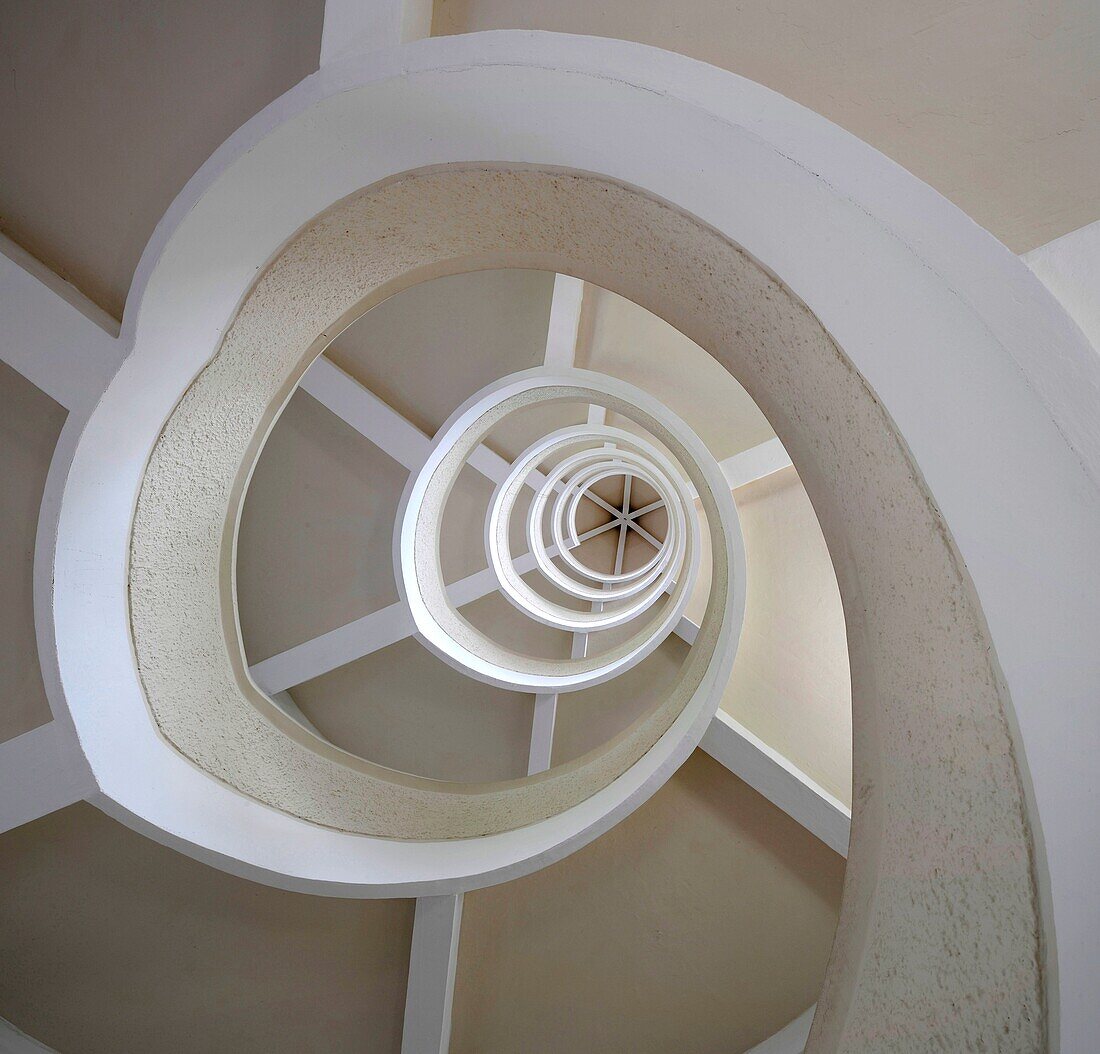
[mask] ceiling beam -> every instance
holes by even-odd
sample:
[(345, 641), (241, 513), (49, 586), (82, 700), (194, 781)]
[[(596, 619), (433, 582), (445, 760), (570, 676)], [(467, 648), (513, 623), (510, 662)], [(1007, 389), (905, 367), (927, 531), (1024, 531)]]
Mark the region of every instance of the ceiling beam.
[(420, 897), (416, 900), (402, 1039), (401, 1054), (446, 1054), (449, 1048), (454, 989), (463, 902), (462, 893), (454, 895)]
[(794, 1020), (774, 1034), (750, 1050), (745, 1054), (804, 1054), (814, 1016), (816, 1012), (816, 1002)]
[[(252, 666), (249, 672), (258, 687), (269, 694), (283, 692), (413, 635), (415, 626), (407, 604), (399, 601), (261, 661)], [(460, 608), (498, 590), (498, 583), (491, 569), (487, 568), (448, 585), (448, 594), (455, 607)], [(532, 554), (526, 554), (515, 560), (519, 574), (526, 574), (536, 567)], [(580, 536), (581, 543), (614, 528), (617, 524), (613, 522), (595, 528)], [(553, 557), (558, 551), (552, 545), (547, 552)]]
[(96, 790), (96, 786), (74, 736), (57, 721), (52, 721), (0, 744), (0, 834), (79, 801)]
[[(427, 458), (431, 445), (431, 438), (372, 391), (323, 355), (307, 369), (298, 386), (388, 455), (412, 472), (418, 471)], [(484, 445), (475, 448), (467, 463), (495, 485), (500, 483), (510, 471), (510, 462)], [(536, 471), (530, 474), (526, 482), (533, 488), (538, 487), (545, 478)]]
[(320, 56), (321, 67), (333, 60), (357, 52), (364, 52), (397, 45), (431, 36), (432, 0), (325, 0)]
[(700, 745), (706, 752), (840, 855), (847, 856), (851, 822), (851, 810), (809, 777), (785, 757), (765, 743), (724, 711), (720, 710), (711, 721)]
[(122, 360), (118, 323), (80, 293), (10, 240), (0, 235), (0, 313), (4, 319), (0, 331), (0, 358), (66, 409), (90, 411)]
[(792, 465), (792, 460), (777, 437), (722, 460), (719, 465), (732, 491), (779, 471)]
[(543, 364), (550, 369), (566, 369), (574, 367), (584, 293), (584, 284), (582, 280), (558, 273), (554, 283)]
[(536, 693), (534, 700), (531, 737), (529, 752), (528, 771), (529, 775), (548, 770), (551, 765), (558, 693)]
[(412, 472), (418, 471), (427, 458), (431, 444), (430, 437), (370, 390), (323, 355), (315, 360), (302, 376), (299, 387), (388, 455)]
[(1097, 294), (1097, 277), (1100, 273), (1100, 219), (1088, 225), (1077, 229), (1024, 254), (1022, 259), (1059, 302), (1100, 354), (1100, 298)]
[(48, 1047), (22, 1032), (7, 1020), (0, 1017), (0, 1054), (58, 1054), (53, 1048)]

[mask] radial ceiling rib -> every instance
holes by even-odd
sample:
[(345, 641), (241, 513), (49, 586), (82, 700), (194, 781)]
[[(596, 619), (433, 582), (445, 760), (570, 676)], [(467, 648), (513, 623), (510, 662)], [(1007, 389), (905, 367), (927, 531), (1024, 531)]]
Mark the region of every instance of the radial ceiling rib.
[(557, 273), (554, 283), (544, 359), (544, 366), (555, 369), (565, 369), (574, 366), (584, 292), (584, 282), (579, 279)]
[(851, 822), (851, 810), (818, 784), (785, 757), (770, 747), (724, 711), (719, 710), (711, 722), (700, 745), (706, 752), (840, 855), (847, 856)]
[[(373, 392), (322, 354), (307, 370), (301, 379), (299, 387), (399, 463), (414, 473), (422, 466), (431, 445), (431, 438)], [(504, 458), (483, 445), (471, 454), (468, 464), (491, 482), (499, 483), (507, 474), (511, 466)], [(533, 472), (528, 482), (534, 488), (542, 482), (541, 473)]]
[(409, 42), (429, 36), (431, 31), (432, 0), (325, 0), (320, 57), (320, 65), (324, 66), (334, 59), (356, 52), (364, 52)]
[(778, 438), (774, 438), (732, 456), (718, 463), (733, 490), (791, 466), (793, 462)]
[(449, 1047), (454, 989), (463, 901), (463, 894), (420, 897), (416, 902), (402, 1038), (401, 1054), (446, 1054)]
[(121, 346), (117, 339), (118, 323), (10, 240), (0, 235), (0, 300), (3, 304), (3, 324), (0, 328), (0, 358), (68, 410), (91, 409), (121, 361)]
[[(250, 673), (257, 686), (269, 694), (282, 692), (402, 640), (414, 634), (414, 626), (407, 604), (399, 601), (279, 653), (252, 666)], [(498, 583), (492, 571), (487, 568), (451, 584), (447, 589), (452, 601), (459, 608), (498, 590)], [(618, 527), (616, 520), (580, 535), (582, 542)], [(535, 568), (534, 556), (527, 554), (517, 559), (516, 566), (522, 575)], [(557, 551), (553, 546), (550, 551), (555, 556)]]
[(95, 789), (95, 784), (74, 740), (57, 721), (52, 721), (0, 744), (0, 834), (83, 799)]

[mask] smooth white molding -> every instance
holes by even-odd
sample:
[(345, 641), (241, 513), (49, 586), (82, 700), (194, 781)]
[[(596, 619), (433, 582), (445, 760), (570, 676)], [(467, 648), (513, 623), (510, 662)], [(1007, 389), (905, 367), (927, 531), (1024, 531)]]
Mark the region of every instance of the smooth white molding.
[(3, 324), (0, 328), (0, 358), (65, 408), (89, 410), (101, 394), (122, 359), (122, 346), (117, 338), (119, 324), (75, 289), (10, 240), (0, 235), (0, 302), (3, 306)]
[(1050, 291), (1100, 354), (1100, 219), (1024, 254), (1022, 259)]
[(791, 466), (793, 462), (778, 438), (774, 438), (730, 457), (720, 462), (720, 467), (729, 483), (731, 490), (735, 490), (750, 483)]
[(719, 710), (712, 720), (700, 744), (703, 750), (840, 855), (847, 856), (851, 824), (851, 812), (847, 807), (784, 757), (723, 711)]
[(463, 903), (463, 894), (421, 897), (416, 901), (401, 1050), (401, 1054), (447, 1054), (450, 1038), (453, 998)]
[(95, 790), (95, 784), (73, 737), (66, 727), (57, 721), (52, 721), (0, 744), (0, 834), (84, 799)]

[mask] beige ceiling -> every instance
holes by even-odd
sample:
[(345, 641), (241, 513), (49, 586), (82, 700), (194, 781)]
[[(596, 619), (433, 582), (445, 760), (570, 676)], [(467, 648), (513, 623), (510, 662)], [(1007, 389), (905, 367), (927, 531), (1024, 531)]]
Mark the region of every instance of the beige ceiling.
[[(734, 4), (713, 0), (674, 4), (659, 0), (436, 0), (432, 31), (438, 34), (501, 28), (543, 29), (632, 39), (688, 54), (766, 84), (834, 120), (925, 179), (1019, 253), (1100, 218), (1100, 8), (1093, 0), (886, 0), (756, 0)], [(5, 0), (0, 9), (0, 228), (118, 318), (139, 256), (163, 211), (201, 163), (240, 124), (317, 67), (324, 0), (37, 0), (33, 3)]]
[(0, 836), (0, 1016), (62, 1054), (230, 1054), (399, 1052), (413, 916), (411, 900), (349, 900), (290, 893), (228, 875), (145, 838), (82, 802)]
[(745, 620), (735, 664), (721, 706), (841, 801), (852, 805), (852, 690), (843, 609), (835, 572), (811, 503), (793, 467), (734, 491), (745, 540), (749, 570)]
[(179, 190), (226, 137), (267, 104), (317, 68), (324, 0), (3, 0), (0, 13), (0, 229), (70, 281), (111, 314), (120, 317), (136, 264), (155, 226)]
[[(743, 1050), (799, 1014), (815, 999), (836, 922), (844, 861), (711, 760), (698, 752), (654, 798), (602, 839), (535, 876), (466, 896), (455, 998), (453, 1052), (485, 1054), (621, 1050), (647, 1054), (684, 1050)], [(148, 840), (83, 803), (0, 836), (0, 1016), (63, 1054), (192, 1054), (197, 1051), (243, 1054), (398, 1052), (413, 914), (410, 900), (344, 900), (283, 892), (227, 875)]]
[(513, 779), (526, 775), (533, 713), (533, 696), (481, 684), (451, 668), (410, 637), (297, 687), (289, 693), (306, 717), (332, 742), (377, 764), (431, 778), (467, 782)]
[(532, 876), (466, 895), (454, 1003), (451, 1054), (564, 1054), (568, 1052), (630, 1052), (636, 1054), (745, 1051), (788, 1023), (815, 1001), (835, 928), (844, 862), (807, 832), (698, 750), (661, 791), (637, 812), (580, 852)]
[(510, 269), (471, 272), (437, 279), (411, 288), (381, 303), (342, 333), (326, 350), (327, 356), (427, 434), (432, 435), (461, 403), (484, 386), (512, 372), (543, 364), (554, 276), (544, 271)]
[(436, 0), (432, 32), (442, 34), (497, 29), (535, 29), (624, 38), (687, 54), (759, 82), (830, 118), (927, 181), (1019, 254), (1100, 218), (1100, 5), (1093, 0), (757, 0), (729, 4), (726, 0), (601, 0)]
[(252, 664), (397, 601), (391, 554), (395, 512), (408, 471), (303, 391), (294, 393), (268, 440), (249, 485), (238, 537), (237, 587), (239, 616), (248, 659)]
[[(588, 341), (578, 350), (577, 365), (623, 379), (654, 395), (691, 426), (719, 461), (774, 437), (771, 426), (743, 387), (713, 356), (664, 321), (643, 308), (607, 290), (587, 287), (591, 292), (593, 320)], [(630, 428), (630, 423), (613, 415), (611, 423)]]

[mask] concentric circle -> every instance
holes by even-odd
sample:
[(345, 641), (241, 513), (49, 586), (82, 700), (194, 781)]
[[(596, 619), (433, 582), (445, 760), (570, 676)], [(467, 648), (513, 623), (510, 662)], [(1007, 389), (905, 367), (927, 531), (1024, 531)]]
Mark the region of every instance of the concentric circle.
[[(399, 515), (395, 543), (396, 572), (422, 642), (452, 666), (481, 681), (519, 691), (568, 693), (602, 683), (636, 666), (668, 637), (681, 619), (692, 592), (700, 561), (700, 530), (694, 502), (701, 486), (714, 498), (713, 482), (723, 479), (713, 459), (687, 425), (651, 396), (611, 377), (580, 370), (554, 372), (535, 370), (516, 374), (478, 393), (443, 426), (420, 473), (410, 481)], [(504, 597), (527, 618), (559, 630), (585, 635), (622, 628), (630, 634), (600, 652), (553, 660), (519, 653), (494, 640), (460, 615), (443, 579), (439, 558), (440, 522), (447, 497), (464, 465), (503, 419), (516, 411), (547, 402), (588, 402), (629, 419), (639, 431), (599, 424), (571, 426), (553, 432), (527, 446), (498, 485), (489, 504), (485, 528), (487, 561)], [(587, 536), (577, 526), (581, 501), (598, 501), (593, 488), (614, 475), (642, 481), (659, 496), (652, 506), (666, 510), (667, 526), (662, 539), (649, 538), (655, 552), (637, 566), (600, 572), (579, 560), (575, 552)], [(522, 533), (513, 530), (521, 495), (533, 490)], [(612, 525), (631, 530), (635, 514), (624, 507)], [(527, 539), (528, 553), (516, 551), (515, 534)], [(527, 580), (532, 572), (542, 578), (542, 590)]]

